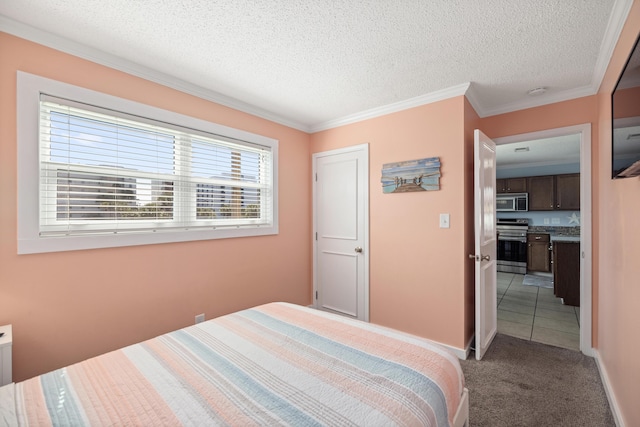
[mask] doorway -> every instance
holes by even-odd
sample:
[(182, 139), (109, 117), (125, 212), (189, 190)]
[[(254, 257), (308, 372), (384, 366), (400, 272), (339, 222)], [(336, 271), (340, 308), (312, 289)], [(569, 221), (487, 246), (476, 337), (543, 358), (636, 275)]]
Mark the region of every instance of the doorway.
[[(546, 141), (553, 140), (559, 145), (564, 141), (575, 141), (579, 151), (573, 155), (579, 164), (575, 166), (579, 172), (580, 200), (578, 212), (555, 210), (544, 213), (530, 211), (502, 214), (508, 217), (520, 216), (532, 220), (533, 230), (550, 231), (555, 227), (574, 226), (579, 222), (579, 248), (576, 256), (579, 260), (579, 307), (572, 309), (579, 326), (577, 333), (579, 338), (577, 348), (585, 354), (593, 356), (591, 337), (592, 328), (591, 273), (591, 130), (590, 124), (579, 125), (494, 139), (498, 147), (497, 159), (499, 177), (506, 175), (500, 173), (500, 152), (507, 148), (511, 157), (516, 155), (516, 148), (521, 153), (526, 153), (525, 147), (532, 147), (535, 141)], [(523, 284), (525, 275), (501, 272), (498, 276), (498, 292), (504, 291), (502, 297), (498, 295), (499, 306), (504, 303), (505, 308), (509, 308), (510, 298), (504, 299), (509, 294), (526, 298), (528, 292), (536, 295), (528, 298), (530, 308), (526, 317), (530, 317), (532, 322), (531, 339), (534, 340), (534, 328), (537, 320), (538, 328), (555, 325), (556, 329), (569, 328), (569, 324), (562, 324), (561, 320), (553, 321), (541, 316), (536, 316), (536, 312), (551, 318), (545, 310), (555, 308), (545, 306), (554, 302), (559, 303), (561, 308), (556, 311), (565, 312), (565, 320), (570, 321), (571, 308), (560, 301), (554, 301), (554, 290), (540, 286), (531, 286)], [(521, 165), (517, 167), (521, 175), (538, 176), (560, 174), (564, 156), (569, 154), (547, 150), (546, 160), (537, 159), (535, 163), (528, 168)], [(501, 323), (504, 329), (508, 329), (508, 325), (505, 321), (510, 315), (513, 320), (523, 321), (525, 317), (503, 312), (499, 308), (499, 332)], [(548, 283), (551, 273), (537, 273)], [(558, 345), (547, 341), (547, 344)], [(563, 331), (558, 331), (560, 337)]]

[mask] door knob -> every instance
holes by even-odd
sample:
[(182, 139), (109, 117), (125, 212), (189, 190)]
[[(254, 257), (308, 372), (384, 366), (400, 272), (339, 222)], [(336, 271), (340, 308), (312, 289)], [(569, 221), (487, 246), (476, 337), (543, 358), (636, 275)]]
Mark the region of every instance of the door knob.
[(356, 253), (362, 253), (363, 251), (364, 250), (360, 247), (356, 247), (355, 250)]
[(474, 259), (477, 261), (482, 261), (484, 260), (489, 261), (490, 259), (490, 255), (486, 255), (480, 256), (472, 254), (470, 254), (468, 255), (470, 259)]

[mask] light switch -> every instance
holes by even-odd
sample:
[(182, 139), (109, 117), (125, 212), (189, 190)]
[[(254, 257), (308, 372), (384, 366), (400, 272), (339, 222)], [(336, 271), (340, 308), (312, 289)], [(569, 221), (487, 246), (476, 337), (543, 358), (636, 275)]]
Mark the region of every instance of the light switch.
[(559, 224), (560, 224), (560, 218), (552, 218), (552, 224), (556, 225)]
[(450, 228), (450, 215), (447, 213), (441, 213), (440, 216), (440, 228)]

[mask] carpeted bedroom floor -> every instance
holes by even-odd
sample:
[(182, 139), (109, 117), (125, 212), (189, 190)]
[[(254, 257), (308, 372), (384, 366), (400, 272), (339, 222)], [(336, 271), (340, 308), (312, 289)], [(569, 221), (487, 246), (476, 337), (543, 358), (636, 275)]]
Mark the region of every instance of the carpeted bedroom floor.
[(482, 361), (475, 361), (475, 355), (472, 351), (469, 359), (461, 362), (470, 396), (470, 425), (474, 427), (531, 426), (616, 426), (614, 421), (595, 361), (579, 352), (546, 345), (505, 335), (498, 334)]

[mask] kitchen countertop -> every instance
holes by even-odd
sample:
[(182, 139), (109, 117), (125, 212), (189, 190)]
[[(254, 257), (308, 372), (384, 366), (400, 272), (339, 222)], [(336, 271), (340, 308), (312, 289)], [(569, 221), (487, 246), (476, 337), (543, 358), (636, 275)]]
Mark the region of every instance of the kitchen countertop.
[(580, 236), (557, 235), (552, 234), (550, 234), (550, 238), (551, 242), (557, 241), (568, 242), (575, 242), (579, 243), (580, 241)]
[(528, 230), (528, 234), (549, 234), (551, 242), (555, 241), (572, 242), (580, 242), (580, 227), (554, 227), (534, 226), (530, 226)]

